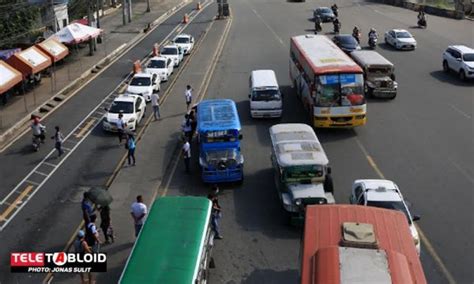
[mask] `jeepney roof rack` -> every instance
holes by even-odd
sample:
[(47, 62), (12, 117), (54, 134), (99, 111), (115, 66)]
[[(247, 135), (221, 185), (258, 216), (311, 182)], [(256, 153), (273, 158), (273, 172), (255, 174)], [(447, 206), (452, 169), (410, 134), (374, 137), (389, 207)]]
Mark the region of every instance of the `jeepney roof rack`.
[(364, 223), (344, 222), (342, 225), (342, 233), (341, 246), (348, 247), (363, 248), (378, 249), (378, 243), (375, 234), (374, 228), (372, 224)]

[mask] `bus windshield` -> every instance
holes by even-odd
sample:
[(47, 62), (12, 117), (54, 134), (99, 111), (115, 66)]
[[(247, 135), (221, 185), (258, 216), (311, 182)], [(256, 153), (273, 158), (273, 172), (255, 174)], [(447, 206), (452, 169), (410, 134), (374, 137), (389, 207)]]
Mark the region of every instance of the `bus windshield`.
[(309, 179), (322, 177), (324, 172), (323, 171), (323, 166), (319, 165), (306, 165), (304, 166), (297, 166), (285, 167), (284, 170), (284, 177), (286, 181), (292, 180)]
[(201, 137), (203, 142), (205, 143), (226, 142), (234, 142), (238, 140), (239, 136), (239, 131), (237, 130), (221, 130), (217, 131), (208, 131), (204, 133)]
[(365, 98), (363, 94), (363, 74), (334, 74), (332, 75), (327, 75), (319, 76), (319, 83), (320, 89), (317, 97), (316, 104), (317, 106), (326, 107), (349, 106), (356, 106), (365, 104)]

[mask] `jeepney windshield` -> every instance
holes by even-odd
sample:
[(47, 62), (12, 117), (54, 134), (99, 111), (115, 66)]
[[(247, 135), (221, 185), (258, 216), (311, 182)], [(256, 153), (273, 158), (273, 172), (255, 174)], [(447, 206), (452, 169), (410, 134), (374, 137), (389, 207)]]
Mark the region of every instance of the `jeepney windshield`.
[(207, 131), (201, 134), (202, 141), (205, 143), (226, 142), (234, 142), (238, 140), (239, 138), (239, 131), (234, 129), (235, 130), (227, 130), (211, 131)]
[(319, 76), (319, 82), (317, 85), (319, 90), (316, 99), (316, 105), (323, 107), (352, 106), (356, 106), (365, 104), (365, 98), (363, 94), (363, 74), (333, 74), (331, 75), (327, 75)]
[(283, 176), (284, 180), (289, 181), (306, 180), (314, 178), (318, 178), (323, 177), (324, 173), (323, 166), (319, 165), (309, 165), (305, 166), (297, 166), (285, 167), (283, 170)]
[(371, 67), (367, 69), (368, 76), (388, 76), (392, 74), (392, 68), (388, 67)]

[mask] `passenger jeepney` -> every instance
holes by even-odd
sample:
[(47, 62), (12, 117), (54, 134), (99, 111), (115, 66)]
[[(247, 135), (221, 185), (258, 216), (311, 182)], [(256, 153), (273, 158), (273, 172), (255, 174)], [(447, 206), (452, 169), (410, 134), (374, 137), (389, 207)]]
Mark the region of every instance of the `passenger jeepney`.
[(290, 223), (294, 225), (298, 225), (303, 223), (306, 205), (311, 204), (330, 204), (335, 203), (333, 195), (327, 188), (324, 188), (324, 182), (329, 171), (328, 163), (328, 159), (313, 129), (305, 124), (289, 123), (273, 125), (270, 129), (270, 135), (272, 143), (272, 151), (271, 158), (273, 167), (275, 171), (275, 181), (277, 190), (284, 209), (291, 214)]
[(396, 97), (398, 84), (395, 80), (394, 69), (394, 65), (384, 57), (375, 51), (364, 50), (362, 51), (355, 51), (350, 54), (354, 60), (364, 71), (364, 88), (366, 95), (375, 97), (393, 99)]

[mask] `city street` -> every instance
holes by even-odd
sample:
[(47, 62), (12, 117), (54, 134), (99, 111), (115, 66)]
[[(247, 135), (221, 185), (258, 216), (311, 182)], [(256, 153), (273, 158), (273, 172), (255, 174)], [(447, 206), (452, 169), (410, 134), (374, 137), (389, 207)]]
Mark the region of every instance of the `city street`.
[[(415, 29), (416, 13), (409, 10), (362, 0), (350, 1), (337, 0), (343, 33), (350, 33), (356, 24), (362, 31), (362, 47), (367, 46), (367, 33), (371, 27), (376, 28), (379, 36), (377, 51), (394, 63), (399, 90), (395, 100), (368, 99), (367, 125), (353, 129), (315, 129), (332, 166), (336, 203), (348, 203), (352, 182), (360, 178), (385, 178), (395, 181), (411, 204), (411, 212), (422, 216), (417, 223), (421, 236), (421, 259), (428, 283), (473, 283), (474, 248), (471, 239), (474, 234), (473, 195), (474, 181), (473, 82), (461, 82), (458, 77), (442, 71), (442, 53), (449, 44), (474, 45), (473, 21), (428, 16), (428, 30)], [(224, 238), (216, 241), (213, 252), (216, 268), (210, 270), (210, 283), (298, 283), (300, 248), (302, 229), (289, 226), (287, 213), (283, 210), (275, 188), (270, 156), (271, 146), (268, 128), (274, 124), (288, 122), (309, 123), (308, 115), (296, 97), (288, 75), (290, 37), (313, 32), (312, 10), (319, 6), (331, 6), (335, 1), (309, 0), (301, 4), (280, 0), (243, 0), (229, 1), (232, 11), (231, 27), (220, 57), (215, 58), (214, 50), (201, 50), (192, 70), (182, 65), (182, 74), (173, 74), (189, 80), (211, 76), (209, 87), (191, 83), (205, 99), (226, 98), (236, 101), (242, 126), (242, 152), (245, 158), (245, 179), (242, 185), (222, 184), (219, 200), (223, 210), (221, 227)], [(61, 161), (51, 157), (46, 162), (58, 165), (45, 183), (38, 186), (34, 179), (25, 179), (52, 150), (52, 141), (36, 153), (31, 153), (31, 134), (26, 134), (0, 155), (0, 200), (5, 200), (14, 189), (25, 193), (24, 183), (31, 181), (35, 192), (12, 218), (0, 220), (0, 238), (4, 244), (0, 250), (0, 283), (39, 283), (45, 275), (9, 274), (9, 253), (17, 251), (58, 251), (63, 249), (81, 221), (80, 202), (84, 190), (92, 186), (105, 186), (120, 164), (125, 151), (114, 135), (103, 132), (99, 119), (82, 131), (78, 126), (87, 123), (89, 115), (108, 95), (116, 94), (131, 70), (133, 61), (142, 59), (149, 54), (154, 43), (165, 41), (178, 32), (175, 28), (179, 26), (199, 40), (210, 26), (217, 9), (215, 3), (197, 13), (193, 2), (174, 14), (132, 49), (127, 52), (45, 121), (48, 127), (47, 138), (53, 134), (54, 125), (60, 125), (63, 133), (81, 139), (72, 153)], [(159, 188), (157, 192), (149, 192), (150, 196), (177, 195), (207, 195), (210, 187), (202, 182), (199, 174), (197, 144), (192, 145), (192, 175), (186, 175), (174, 144), (180, 128), (171, 119), (178, 120), (184, 114), (183, 103), (184, 84), (177, 78), (178, 83), (175, 88), (172, 80), (162, 85), (161, 95), (171, 89), (169, 99), (161, 102), (165, 117), (158, 133), (145, 130), (144, 137), (137, 146), (142, 156), (157, 157), (161, 164), (155, 178), (149, 170), (142, 174)], [(256, 69), (274, 69), (284, 97), (283, 119), (250, 119), (248, 80), (250, 72)], [(408, 29), (419, 42), (415, 51), (398, 51), (383, 43), (383, 33), (390, 28)], [(113, 277), (99, 277), (98, 283), (116, 283), (121, 267), (114, 267)], [(115, 219), (114, 226), (130, 228), (130, 220)], [(332, 37), (332, 23), (324, 23), (322, 32)], [(191, 15), (191, 23), (185, 27), (181, 22), (185, 12)], [(219, 39), (219, 36), (203, 37), (203, 46)], [(10, 203), (1, 202), (0, 215), (10, 208)], [(114, 208), (129, 216), (128, 199), (125, 207)], [(126, 259), (124, 252), (116, 263), (124, 263)], [(209, 63), (215, 60), (216, 68), (210, 68)], [(148, 104), (146, 120), (152, 108)], [(221, 22), (217, 30), (224, 30)], [(136, 189), (137, 194), (145, 189)]]

